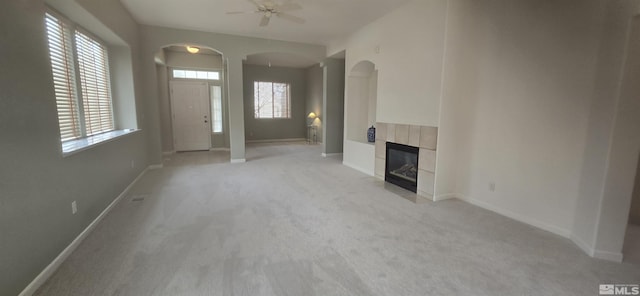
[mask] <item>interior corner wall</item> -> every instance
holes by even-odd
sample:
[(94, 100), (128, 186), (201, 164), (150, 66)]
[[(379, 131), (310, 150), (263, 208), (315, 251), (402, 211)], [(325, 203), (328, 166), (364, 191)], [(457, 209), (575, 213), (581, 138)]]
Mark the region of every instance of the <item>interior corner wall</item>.
[[(324, 122), (325, 116), (323, 113), (323, 69), (317, 64), (306, 69), (306, 82), (307, 86), (306, 103), (306, 110), (305, 115), (307, 115), (311, 112), (314, 112), (320, 119), (320, 123)], [(310, 119), (306, 119), (306, 123), (308, 124), (312, 123), (317, 125), (316, 136), (319, 143), (323, 143), (323, 124), (317, 124), (317, 121), (313, 121)]]
[(595, 250), (597, 257), (621, 261), (623, 257), (621, 252), (624, 242), (626, 228), (628, 221), (628, 212), (631, 202), (638, 159), (640, 152), (640, 101), (640, 50), (640, 14), (630, 19), (629, 36), (626, 46), (625, 61), (618, 99), (616, 106), (616, 113), (611, 138), (611, 144), (608, 156), (608, 163), (606, 172), (605, 183), (601, 205)]
[(475, 74), (478, 70), (478, 64), (474, 57), (474, 48), (467, 45), (474, 36), (468, 32), (474, 25), (474, 19), (475, 9), (472, 4), (466, 1), (448, 1), (446, 31), (444, 62), (442, 98), (440, 104), (440, 111), (437, 141), (436, 168), (434, 190), (434, 199), (437, 200), (455, 197), (464, 199), (458, 187), (459, 183), (464, 184), (468, 182), (467, 172), (457, 170), (458, 163), (469, 163), (468, 154), (462, 151), (469, 142), (472, 126), (465, 124), (472, 116), (475, 106), (474, 101), (466, 99), (473, 96), (474, 90), (478, 87)]
[(341, 59), (335, 59), (329, 58), (324, 61), (322, 70), (323, 90), (323, 132), (322, 153), (331, 154), (343, 153), (345, 112), (344, 108), (345, 104), (344, 98), (345, 90), (345, 61)]
[[(542, 2), (531, 0), (477, 2), (469, 0), (451, 1), (448, 28), (444, 92), (442, 117), (453, 116), (454, 121), (440, 133), (453, 133), (453, 139), (446, 140), (455, 153), (456, 173), (450, 172), (447, 177), (456, 176), (455, 193), (475, 204), (569, 238), (573, 226), (576, 202), (578, 198), (590, 110), (603, 17), (603, 1)], [(490, 184), (495, 184), (495, 191), (491, 190)], [(439, 154), (444, 150), (438, 145)]]
[(580, 186), (572, 232), (572, 239), (588, 253), (594, 255), (600, 212), (603, 196), (612, 134), (616, 110), (616, 104), (625, 58), (625, 50), (628, 33), (629, 21), (633, 11), (637, 11), (637, 4), (633, 4), (633, 1), (615, 0), (606, 2), (606, 7), (602, 10), (605, 14), (601, 36), (596, 75), (594, 79), (594, 90), (588, 123), (588, 131), (584, 149), (583, 163), (580, 173), (581, 177)]
[[(244, 100), (244, 107), (245, 133), (247, 141), (264, 140), (295, 139), (302, 139), (306, 138), (306, 122), (307, 118), (306, 107), (306, 97), (307, 93), (306, 78), (306, 69), (249, 65), (244, 65), (243, 70)], [(254, 115), (254, 81), (289, 83), (291, 87), (291, 118), (283, 119), (257, 119)]]
[(159, 109), (160, 117), (160, 123), (162, 147), (162, 151), (165, 153), (169, 153), (174, 151), (172, 120), (169, 91), (169, 80), (168, 69), (166, 65), (156, 65), (158, 92)]
[(635, 179), (633, 192), (631, 205), (629, 217), (629, 223), (640, 225), (640, 159), (636, 169), (636, 175)]
[[(44, 20), (45, 7), (43, 1), (8, 1), (3, 4), (0, 14), (0, 103), (0, 225), (0, 295), (17, 295), (49, 265), (147, 166), (147, 145), (144, 131), (134, 133), (62, 158), (54, 90)], [(137, 25), (118, 1), (97, 1), (103, 11), (97, 12), (90, 6), (85, 8), (127, 43), (131, 51), (133, 75), (137, 112), (143, 113), (142, 97), (139, 92), (137, 83), (140, 79), (138, 68)], [(71, 201), (77, 201), (78, 211), (74, 216), (71, 209)], [(115, 26), (103, 19), (112, 19), (120, 24)], [(130, 168), (133, 160), (136, 168)]]

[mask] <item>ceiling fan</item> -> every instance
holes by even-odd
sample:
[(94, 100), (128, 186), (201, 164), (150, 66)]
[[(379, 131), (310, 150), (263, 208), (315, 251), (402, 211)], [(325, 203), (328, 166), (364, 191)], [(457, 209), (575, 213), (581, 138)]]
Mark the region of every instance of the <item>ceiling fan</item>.
[(274, 1), (270, 0), (265, 0), (261, 1), (255, 0), (247, 0), (255, 5), (257, 10), (245, 11), (236, 11), (226, 12), (229, 14), (262, 13), (262, 18), (259, 25), (262, 26), (267, 26), (270, 22), (272, 15), (280, 18), (286, 20), (301, 24), (305, 23), (305, 20), (299, 17), (286, 13), (288, 11), (301, 10), (302, 6), (289, 0), (282, 3), (278, 3)]

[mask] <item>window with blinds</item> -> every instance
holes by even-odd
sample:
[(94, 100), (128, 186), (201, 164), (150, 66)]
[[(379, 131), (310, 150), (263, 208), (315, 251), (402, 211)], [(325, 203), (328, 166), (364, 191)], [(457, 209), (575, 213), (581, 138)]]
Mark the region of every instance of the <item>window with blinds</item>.
[(114, 129), (108, 67), (107, 53), (106, 48), (95, 40), (76, 30), (75, 36), (78, 65), (79, 72), (84, 115), (86, 136), (88, 136)]
[(78, 138), (82, 136), (79, 123), (78, 112), (75, 75), (70, 36), (69, 27), (56, 18), (49, 14), (45, 14), (45, 19), (46, 29), (48, 36), (49, 49), (57, 107), (60, 132), (62, 141)]
[(291, 118), (290, 93), (290, 85), (286, 83), (265, 82), (255, 81), (254, 84), (254, 118)]
[(69, 22), (46, 12), (45, 21), (49, 44), (49, 48), (58, 115), (61, 140), (66, 141), (114, 130), (111, 92), (110, 88), (108, 56), (106, 47), (92, 37), (76, 28)]

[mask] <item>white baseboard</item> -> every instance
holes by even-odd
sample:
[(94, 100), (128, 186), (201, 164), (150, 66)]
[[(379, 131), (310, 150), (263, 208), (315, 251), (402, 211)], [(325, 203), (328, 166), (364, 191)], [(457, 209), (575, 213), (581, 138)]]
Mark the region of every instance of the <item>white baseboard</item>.
[(146, 173), (151, 168), (149, 167), (142, 171), (104, 210), (79, 234), (55, 259), (21, 292), (18, 296), (29, 296), (36, 292), (53, 274), (60, 266), (73, 252), (80, 244), (93, 230), (102, 219), (125, 197), (128, 192)]
[(589, 256), (595, 258), (616, 262), (622, 262), (624, 255), (620, 252), (612, 252), (599, 250), (595, 249), (581, 239), (573, 235), (571, 231), (547, 224), (512, 212), (489, 204), (485, 202), (479, 201), (474, 199), (470, 199), (458, 194), (455, 194), (457, 198), (468, 202), (472, 204), (510, 218), (538, 228), (545, 230), (569, 239), (577, 246)]
[(361, 172), (367, 175), (371, 176), (375, 176), (374, 173), (368, 171), (355, 165), (351, 164), (347, 162), (343, 161), (343, 165), (347, 166), (351, 168)]
[(599, 250), (595, 249), (580, 238), (571, 234), (570, 240), (575, 244), (588, 255), (591, 257), (611, 261), (619, 263), (623, 261), (624, 255), (620, 252), (612, 252)]
[(324, 157), (330, 157), (334, 156), (343, 155), (343, 153), (321, 153), (321, 156)]
[(585, 242), (580, 238), (574, 235), (571, 235), (570, 240), (575, 244), (584, 252), (589, 256), (592, 257), (596, 256), (595, 255), (595, 251), (590, 245)]
[(457, 198), (457, 194), (455, 194), (449, 193), (451, 194), (446, 194), (436, 195), (433, 197), (433, 201), (435, 201), (435, 202), (444, 200)]
[(597, 250), (594, 250), (594, 253), (592, 257), (605, 260), (621, 263), (623, 260), (624, 255), (620, 252), (613, 252)]
[(146, 169), (150, 170), (154, 170), (163, 168), (163, 164), (156, 164), (152, 165), (148, 165), (150, 166)]
[(230, 148), (222, 147), (219, 147), (215, 148), (210, 148), (209, 151), (230, 151)]
[(246, 159), (242, 158), (244, 159), (232, 159), (231, 158), (230, 163), (245, 163), (246, 161)]
[(550, 225), (546, 223), (533, 219), (511, 211), (498, 207), (485, 202), (474, 199), (469, 199), (470, 203), (480, 207), (497, 213), (510, 218), (536, 227), (553, 233), (562, 236), (566, 238), (570, 238), (571, 234), (569, 230)]
[(162, 152), (163, 157), (164, 156), (167, 156), (175, 154), (175, 151), (166, 151)]
[(247, 140), (246, 143), (264, 143), (283, 142), (298, 142), (302, 141), (306, 142), (308, 140), (305, 138), (290, 138), (286, 139), (275, 139), (255, 140)]
[(548, 231), (561, 236), (567, 238), (571, 239), (571, 231), (564, 229), (544, 223), (539, 221), (513, 212), (490, 204), (482, 201), (464, 196), (463, 194), (456, 193), (454, 194), (447, 194), (452, 198), (456, 198), (485, 209), (499, 214), (532, 226)]

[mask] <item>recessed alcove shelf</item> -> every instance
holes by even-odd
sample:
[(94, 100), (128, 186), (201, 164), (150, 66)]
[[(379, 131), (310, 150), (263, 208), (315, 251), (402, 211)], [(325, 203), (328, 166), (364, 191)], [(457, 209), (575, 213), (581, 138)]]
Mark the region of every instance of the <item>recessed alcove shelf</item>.
[(362, 61), (354, 66), (347, 79), (347, 111), (349, 115), (347, 118), (346, 136), (347, 140), (364, 143), (369, 143), (367, 140), (367, 131), (370, 126), (375, 125), (377, 108), (377, 84), (378, 74), (374, 64), (368, 61)]

